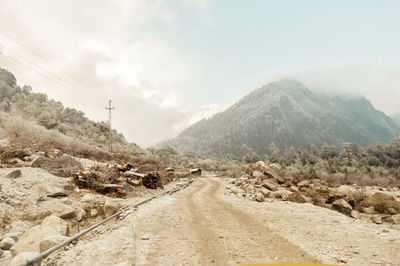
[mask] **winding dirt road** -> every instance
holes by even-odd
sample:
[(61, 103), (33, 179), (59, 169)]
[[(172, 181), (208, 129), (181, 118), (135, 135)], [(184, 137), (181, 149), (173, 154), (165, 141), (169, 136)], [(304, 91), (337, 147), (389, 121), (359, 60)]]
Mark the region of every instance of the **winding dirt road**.
[[(225, 193), (222, 180), (215, 178), (198, 178), (191, 186), (174, 194), (156, 199), (145, 205), (121, 221), (116, 221), (112, 224), (105, 226), (91, 236), (78, 242), (75, 246), (55, 254), (45, 261), (44, 265), (202, 265), (233, 265), (243, 263), (270, 262), (311, 262), (338, 263), (349, 262), (338, 259), (340, 249), (324, 258), (310, 255), (310, 251), (315, 251), (314, 255), (323, 253), (314, 246), (301, 245), (303, 241), (307, 241), (307, 237), (316, 238), (310, 233), (304, 233), (300, 230), (301, 237), (292, 238), (290, 233), (281, 232), (276, 226), (279, 219), (288, 220), (288, 224), (293, 224), (292, 219), (296, 219), (296, 213), (291, 209), (300, 205), (288, 205), (285, 217), (276, 209), (276, 216), (263, 212), (258, 213), (253, 210), (255, 206), (262, 206), (258, 203), (245, 201), (240, 199), (234, 200)], [(370, 261), (367, 257), (362, 257), (358, 250), (356, 263)], [(309, 230), (310, 225), (305, 218), (301, 226)], [(308, 207), (304, 207), (304, 218), (308, 215)], [(344, 215), (334, 213), (333, 220)], [(381, 239), (375, 244), (384, 243), (385, 239)], [(316, 227), (315, 233), (323, 234), (323, 230), (319, 232)], [(391, 261), (390, 255), (395, 253), (387, 253)], [(395, 249), (397, 243), (392, 243)], [(347, 251), (352, 249), (345, 247)]]

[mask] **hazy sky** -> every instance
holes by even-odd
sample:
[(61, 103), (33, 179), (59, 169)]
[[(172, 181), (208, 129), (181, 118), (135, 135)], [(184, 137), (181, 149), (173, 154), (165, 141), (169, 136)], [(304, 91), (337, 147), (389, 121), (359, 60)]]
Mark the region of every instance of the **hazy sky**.
[[(250, 91), (259, 87), (269, 80), (287, 76), (298, 79), (315, 90), (332, 93), (362, 94), (372, 101), (375, 107), (389, 114), (400, 112), (400, 15), (400, 1), (278, 0), (274, 1), (196, 0), (79, 0), (0, 0), (0, 66), (10, 70), (16, 75), (20, 85), (31, 84), (34, 91), (44, 92), (65, 105), (82, 110), (95, 121), (108, 119), (104, 107), (111, 98), (115, 107), (113, 125), (131, 141), (147, 146), (174, 136), (185, 127), (203, 117), (207, 117), (232, 104)], [(32, 50), (35, 54), (9, 39), (6, 35)]]

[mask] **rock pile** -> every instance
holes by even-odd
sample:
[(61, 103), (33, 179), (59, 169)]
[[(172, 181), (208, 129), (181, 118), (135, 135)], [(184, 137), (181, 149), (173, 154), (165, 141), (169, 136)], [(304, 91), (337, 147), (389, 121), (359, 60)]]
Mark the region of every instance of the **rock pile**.
[[(248, 167), (244, 175), (236, 179), (232, 179), (230, 183), (235, 186), (227, 186), (232, 193), (245, 198), (260, 202), (270, 199), (277, 199), (285, 201), (290, 201), (298, 203), (310, 203), (337, 211), (354, 218), (358, 219), (361, 213), (375, 215), (374, 217), (383, 217), (387, 222), (394, 223), (398, 220), (396, 217), (400, 216), (400, 202), (396, 200), (393, 196), (380, 192), (374, 194), (369, 196), (362, 193), (355, 193), (322, 184), (320, 180), (315, 179), (309, 180), (284, 176), (280, 171), (279, 165), (275, 164), (271, 165), (266, 165), (262, 160)], [(396, 215), (395, 219), (390, 219), (391, 215)]]

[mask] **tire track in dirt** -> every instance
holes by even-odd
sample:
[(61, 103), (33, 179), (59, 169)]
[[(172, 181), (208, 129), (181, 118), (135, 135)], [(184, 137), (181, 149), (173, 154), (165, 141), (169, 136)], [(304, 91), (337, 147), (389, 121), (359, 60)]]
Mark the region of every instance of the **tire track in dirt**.
[(210, 229), (214, 226), (213, 225), (212, 221), (206, 219), (204, 213), (206, 211), (214, 211), (212, 210), (207, 210), (200, 200), (198, 200), (198, 197), (205, 197), (203, 196), (209, 185), (209, 184), (205, 182), (201, 182), (198, 190), (194, 190), (185, 196), (181, 201), (186, 202), (186, 208), (191, 216), (191, 224), (190, 228), (196, 236), (198, 241), (197, 244), (198, 250), (200, 253), (200, 260), (203, 265), (208, 265), (212, 264), (221, 265), (228, 265), (228, 259), (224, 251), (222, 253), (224, 244), (214, 230)]
[(284, 261), (299, 262), (318, 263), (319, 261), (300, 248), (279, 235), (269, 228), (255, 217), (233, 206), (229, 203), (223, 200), (219, 199), (217, 195), (221, 185), (220, 181), (213, 179), (209, 179), (211, 186), (208, 191), (207, 196), (217, 208), (224, 211), (224, 217), (231, 217), (230, 224), (223, 225), (223, 227), (232, 229), (236, 227), (237, 229), (234, 233), (235, 238), (227, 238), (229, 245), (232, 250), (236, 250), (239, 259), (238, 263), (261, 262), (282, 262)]

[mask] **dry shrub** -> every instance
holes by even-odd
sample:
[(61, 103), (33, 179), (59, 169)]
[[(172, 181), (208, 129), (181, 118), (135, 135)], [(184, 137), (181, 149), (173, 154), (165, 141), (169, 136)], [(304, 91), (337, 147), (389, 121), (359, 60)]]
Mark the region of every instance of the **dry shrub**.
[(373, 194), (373, 195), (366, 198), (362, 201), (361, 201), (359, 206), (362, 207), (373, 207), (376, 211), (380, 213), (392, 214), (393, 209), (395, 212), (400, 213), (400, 202), (396, 201), (394, 197), (390, 195), (381, 192), (377, 192)]

